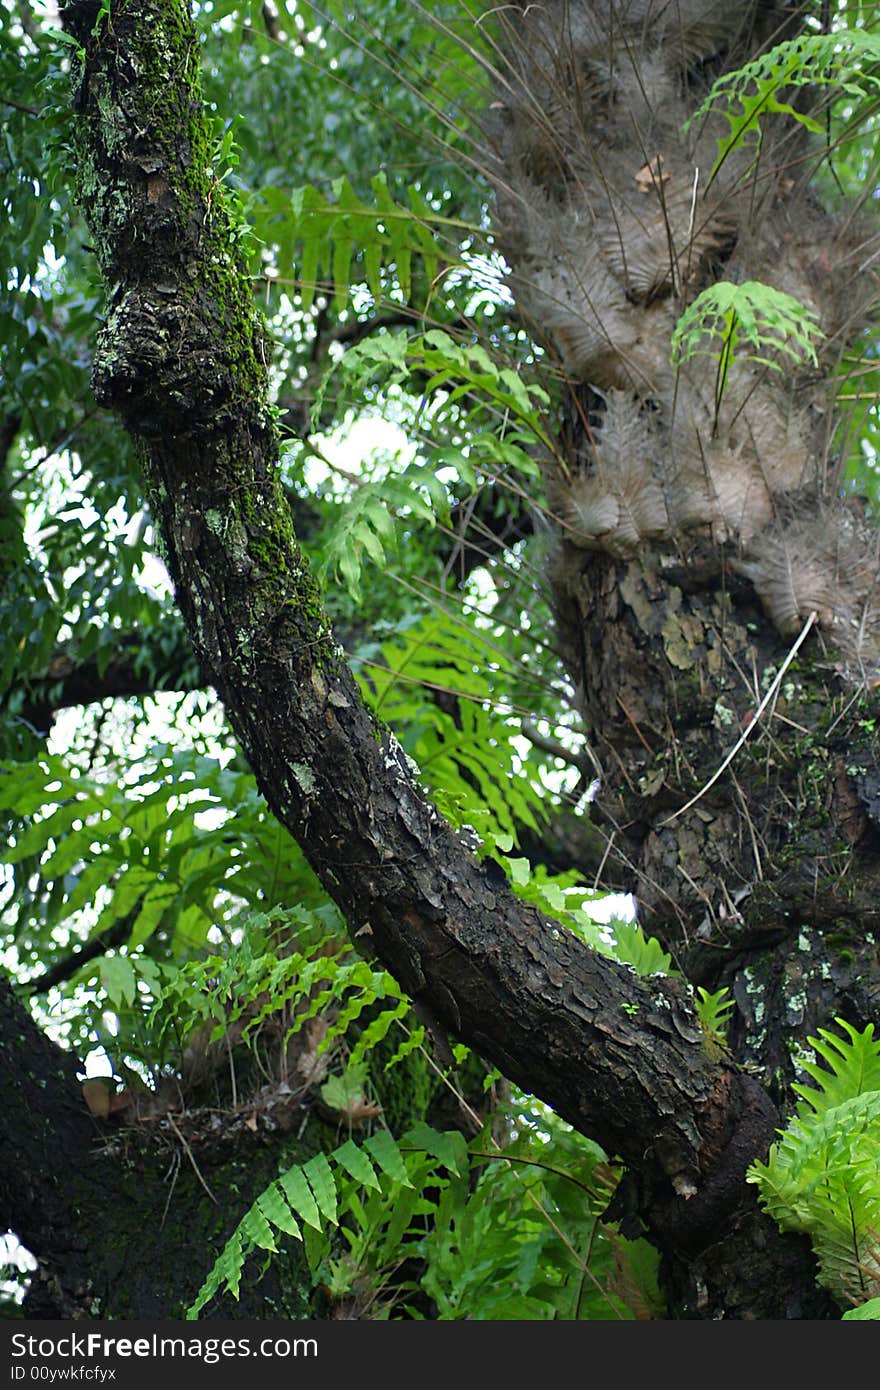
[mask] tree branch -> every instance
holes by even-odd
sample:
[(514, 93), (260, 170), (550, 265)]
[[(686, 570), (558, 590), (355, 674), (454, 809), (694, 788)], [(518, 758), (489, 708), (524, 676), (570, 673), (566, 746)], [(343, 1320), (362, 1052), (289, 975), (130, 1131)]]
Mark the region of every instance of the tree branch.
[[(56, 1255), (64, 1255), (76, 1240), (68, 1219), (68, 1206), (77, 1176), (89, 1172), (96, 1130), (85, 1104), (77, 1072), (80, 1065), (76, 1058), (56, 1045), (41, 1031), (6, 980), (0, 979), (0, 1107), (5, 1118), (0, 1130), (0, 1230), (12, 1229), (23, 1243), (43, 1261), (51, 1262)], [(41, 1289), (35, 1303), (55, 1317), (83, 1316), (85, 1309), (71, 1292), (55, 1286)]]
[(65, 982), (80, 970), (82, 966), (102, 955), (108, 950), (119, 946), (126, 942), (130, 934), (136, 913), (129, 913), (109, 930), (94, 937), (75, 952), (61, 959), (37, 977), (28, 981), (23, 987), (30, 997), (40, 995)]
[(48, 673), (43, 679), (30, 681), (23, 703), (15, 712), (39, 733), (47, 733), (58, 710), (74, 706), (83, 706), (107, 699), (152, 694), (159, 690), (187, 691), (200, 688), (206, 683), (201, 676), (185, 631), (180, 628), (163, 635), (162, 643), (149, 641), (137, 633), (121, 635), (117, 644), (117, 654), (104, 666), (96, 657), (80, 664), (61, 650), (53, 656)]

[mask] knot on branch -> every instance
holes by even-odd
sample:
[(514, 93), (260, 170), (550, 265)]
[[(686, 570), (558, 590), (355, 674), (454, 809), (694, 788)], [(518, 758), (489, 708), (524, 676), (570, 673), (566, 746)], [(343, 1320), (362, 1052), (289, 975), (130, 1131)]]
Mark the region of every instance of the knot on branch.
[(193, 291), (185, 292), (171, 287), (135, 288), (120, 292), (112, 304), (96, 348), (93, 372), (93, 386), (97, 401), (119, 412), (129, 426), (145, 437), (215, 433), (241, 417), (241, 407), (233, 401), (236, 395), (235, 364), (217, 324), (210, 321), (210, 306)]
[(651, 1213), (651, 1227), (663, 1240), (683, 1251), (698, 1251), (719, 1240), (724, 1229), (740, 1210), (755, 1208), (756, 1190), (744, 1183), (745, 1171), (756, 1158), (765, 1158), (776, 1133), (779, 1117), (775, 1107), (761, 1085), (752, 1077), (743, 1073), (732, 1073), (724, 1098), (725, 1106), (724, 1127), (727, 1138), (698, 1190), (692, 1196), (677, 1196), (664, 1203), (657, 1203)]

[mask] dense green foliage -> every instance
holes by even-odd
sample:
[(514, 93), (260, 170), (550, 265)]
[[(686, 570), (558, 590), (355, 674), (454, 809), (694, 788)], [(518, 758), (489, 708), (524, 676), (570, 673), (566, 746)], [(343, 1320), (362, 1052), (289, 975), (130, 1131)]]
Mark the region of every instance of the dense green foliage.
[(819, 1260), (822, 1281), (844, 1302), (861, 1301), (876, 1289), (879, 1273), (876, 1234), (880, 1221), (880, 1187), (877, 1158), (880, 1141), (880, 1042), (874, 1038), (871, 1024), (862, 1035), (843, 1021), (838, 1021), (845, 1037), (821, 1029), (822, 1037), (809, 1039), (825, 1066), (806, 1063), (804, 1069), (817, 1085), (796, 1087), (800, 1100), (796, 1116), (771, 1152), (767, 1163), (755, 1163), (750, 1178), (757, 1183), (766, 1209), (785, 1228), (806, 1232), (811, 1237)]

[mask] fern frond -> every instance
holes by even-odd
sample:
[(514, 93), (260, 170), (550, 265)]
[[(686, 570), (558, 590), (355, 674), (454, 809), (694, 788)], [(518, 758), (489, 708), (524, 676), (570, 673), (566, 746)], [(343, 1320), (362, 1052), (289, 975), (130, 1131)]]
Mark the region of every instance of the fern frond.
[[(795, 1084), (793, 1088), (807, 1105), (818, 1115), (852, 1097), (872, 1092), (880, 1092), (880, 1042), (874, 1036), (874, 1025), (869, 1023), (861, 1033), (845, 1020), (837, 1018), (836, 1023), (848, 1035), (844, 1039), (825, 1029), (819, 1029), (819, 1036), (809, 1038), (810, 1044), (828, 1065), (824, 1068), (808, 1062), (803, 1064), (803, 1068), (817, 1083), (817, 1089)], [(798, 1109), (803, 1114), (804, 1105)]]
[(821, 1280), (842, 1302), (880, 1290), (880, 1146), (880, 1047), (870, 1024), (862, 1033), (838, 1019), (848, 1038), (837, 1037), (826, 1030), (808, 1041), (828, 1063), (828, 1071), (811, 1064), (806, 1068), (818, 1083), (818, 1088), (796, 1086), (801, 1098), (797, 1113), (770, 1152), (766, 1163), (755, 1162), (749, 1170), (748, 1181), (758, 1184), (762, 1205), (782, 1228), (809, 1234), (819, 1263)]
[(720, 280), (701, 292), (680, 317), (672, 334), (670, 356), (672, 366), (679, 368), (696, 356), (708, 356), (716, 360), (715, 414), (716, 419), (734, 360), (743, 360), (778, 371), (783, 371), (782, 357), (792, 364), (806, 362), (817, 366), (816, 341), (824, 335), (813, 312), (791, 296), (761, 282), (747, 281), (739, 284)]
[[(518, 722), (493, 710), (496, 682), (493, 671), (504, 659), (491, 634), (436, 609), (381, 646), (379, 657), (359, 677), (364, 694), (375, 713), (393, 728), (407, 755), (413, 758), (427, 787), (437, 799), (441, 810), (458, 826), (467, 824), (493, 841), (507, 835), (509, 848), (522, 826), (536, 828), (546, 815), (541, 788), (523, 771), (515, 740), (519, 732)], [(456, 697), (455, 718), (435, 700), (437, 690)]]
[[(300, 1032), (310, 1020), (320, 1016), (327, 1026), (315, 1050), (324, 1054), (364, 1012), (384, 1002), (351, 1056), (355, 1066), (368, 1048), (381, 1039), (397, 1019), (409, 1012), (410, 1004), (390, 974), (336, 945), (328, 951), (329, 938), (322, 920), (306, 909), (277, 910), (272, 919), (296, 930), (295, 939), (312, 938), (307, 948), (278, 957), (274, 951), (251, 953), (246, 931), (242, 948), (181, 965), (167, 980), (156, 983), (154, 1013), (164, 1030), (186, 1031), (204, 1018), (216, 1021), (212, 1040), (221, 1037), (232, 1024), (245, 1020), (240, 1034), (245, 1044), (256, 1041), (263, 1023), (294, 1003), (285, 1041)], [(247, 921), (256, 932), (263, 915), (256, 914)]]
[(288, 1168), (260, 1194), (235, 1228), (185, 1316), (193, 1321), (214, 1295), (225, 1290), (237, 1298), (243, 1266), (253, 1250), (262, 1249), (273, 1255), (278, 1253), (278, 1233), (303, 1241), (302, 1221), (322, 1236), (320, 1240), (303, 1242), (313, 1276), (329, 1251), (329, 1232), (349, 1217), (356, 1225), (369, 1226), (372, 1218), (362, 1199), (363, 1188), (378, 1193), (392, 1227), (383, 1239), (395, 1249), (418, 1205), (419, 1197), (428, 1185), (445, 1187), (452, 1177), (462, 1178), (468, 1170), (466, 1146), (460, 1133), (441, 1134), (422, 1123), (397, 1142), (385, 1131), (377, 1131), (359, 1144), (349, 1139), (328, 1154), (319, 1153), (305, 1163)]
[(861, 29), (846, 29), (824, 34), (807, 34), (781, 43), (736, 71), (719, 77), (700, 107), (684, 129), (714, 112), (724, 117), (729, 127), (728, 134), (719, 141), (717, 156), (709, 177), (709, 184), (714, 179), (731, 150), (751, 139), (758, 149), (761, 141), (761, 120), (767, 113), (779, 113), (798, 122), (817, 134), (824, 134), (822, 124), (808, 112), (793, 105), (781, 96), (784, 90), (806, 86), (833, 86), (860, 103), (880, 84), (880, 76), (873, 66), (880, 58), (880, 35)]
[[(438, 328), (416, 336), (382, 329), (348, 348), (340, 362), (331, 364), (312, 405), (316, 416), (331, 381), (338, 391), (340, 379), (354, 400), (390, 388), (395, 411), (399, 412), (400, 390), (429, 407), (431, 422), (430, 436), (422, 441), (422, 455), (401, 468), (396, 458), (371, 461), (381, 468), (381, 476), (361, 479), (347, 474), (352, 488), (324, 540), (323, 574), (343, 581), (355, 599), (362, 599), (361, 576), (366, 561), (381, 570), (397, 543), (399, 523), (414, 518), (429, 525), (450, 524), (451, 504), (463, 490), (475, 492), (482, 478), (508, 477), (520, 488), (526, 479), (532, 488), (540, 475), (537, 456), (553, 455), (564, 473), (568, 467), (542, 416), (549, 399), (542, 387), (527, 381), (500, 355), (490, 354), (482, 344), (458, 341)], [(333, 467), (313, 442), (304, 446), (333, 471)], [(290, 448), (293, 455), (304, 447), (299, 442)]]
[(432, 527), (438, 522), (449, 524), (450, 510), (450, 495), (435, 470), (419, 462), (412, 462), (399, 473), (389, 471), (381, 479), (362, 482), (353, 491), (328, 529), (321, 568), (321, 578), (332, 577), (343, 581), (353, 599), (360, 602), (363, 596), (361, 582), (364, 561), (368, 560), (380, 571), (386, 566), (388, 554), (397, 548), (398, 517), (414, 517)]
[(726, 1042), (727, 1029), (735, 1001), (727, 988), (723, 987), (715, 992), (710, 992), (698, 986), (694, 1000), (694, 1006), (701, 1025), (705, 1032), (710, 1043), (717, 1047), (723, 1047)]
[(355, 269), (376, 301), (388, 298), (393, 290), (407, 304), (412, 294), (412, 258), (421, 259), (428, 285), (434, 282), (440, 263), (446, 266), (460, 263), (455, 240), (444, 236), (445, 229), (458, 234), (480, 235), (478, 227), (439, 215), (413, 187), (409, 193), (409, 208), (394, 201), (383, 173), (371, 179), (373, 202), (362, 201), (345, 176), (333, 181), (330, 198), (312, 184), (301, 187), (289, 194), (278, 188), (266, 187), (262, 194), (267, 220), (278, 250), (279, 267), (296, 266), (304, 312), (311, 308), (319, 284), (332, 285), (335, 306), (344, 309)]

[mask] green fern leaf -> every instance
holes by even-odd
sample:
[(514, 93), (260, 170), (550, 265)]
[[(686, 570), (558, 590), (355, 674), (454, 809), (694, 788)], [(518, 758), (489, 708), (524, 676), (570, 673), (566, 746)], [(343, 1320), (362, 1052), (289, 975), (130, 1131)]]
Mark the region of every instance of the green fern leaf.
[(271, 1184), (259, 1197), (256, 1204), (259, 1212), (274, 1227), (298, 1239), (302, 1239), (300, 1228), (293, 1216), (285, 1198), (288, 1185), (282, 1182), (279, 1187), (279, 1183)]
[(818, 1038), (810, 1038), (810, 1043), (827, 1064), (827, 1069), (807, 1062), (803, 1068), (818, 1084), (818, 1089), (796, 1084), (793, 1088), (817, 1114), (847, 1099), (871, 1091), (880, 1091), (880, 1042), (874, 1038), (874, 1025), (869, 1023), (861, 1034), (845, 1020), (836, 1018), (835, 1023), (847, 1033), (849, 1041), (836, 1036), (828, 1030), (820, 1028)]
[(387, 1131), (379, 1130), (365, 1140), (364, 1147), (371, 1155), (382, 1171), (403, 1187), (412, 1187), (400, 1149)]
[(632, 966), (639, 975), (666, 974), (670, 973), (672, 962), (671, 957), (665, 952), (656, 938), (646, 936), (640, 925), (636, 923), (614, 918), (612, 925), (616, 943), (612, 951), (614, 958)]
[(318, 1152), (303, 1166), (302, 1171), (308, 1182), (320, 1213), (329, 1224), (337, 1225), (337, 1209), (336, 1186), (331, 1167), (326, 1157), (322, 1152)]
[(823, 1029), (821, 1037), (808, 1039), (828, 1064), (828, 1071), (812, 1066), (807, 1069), (819, 1084), (817, 1089), (797, 1086), (802, 1098), (796, 1115), (771, 1150), (766, 1163), (753, 1163), (746, 1178), (758, 1184), (762, 1205), (781, 1227), (809, 1234), (819, 1263), (821, 1281), (842, 1301), (880, 1289), (880, 1143), (880, 1089), (876, 1089), (879, 1046), (870, 1025), (861, 1034), (841, 1020), (834, 1020), (848, 1036), (838, 1037)]
[(185, 1314), (186, 1320), (194, 1320), (202, 1309), (223, 1286), (236, 1298), (239, 1294), (241, 1275), (245, 1257), (241, 1239), (238, 1229), (227, 1243), (202, 1286), (194, 1302)]
[(273, 1253), (277, 1253), (278, 1247), (271, 1227), (266, 1217), (260, 1209), (258, 1200), (245, 1215), (241, 1224), (242, 1237), (246, 1237), (252, 1244)]
[[(357, 1065), (386, 1037), (388, 1032), (396, 1021), (404, 1019), (411, 1009), (410, 1000), (402, 999), (392, 1008), (383, 1010), (368, 1025), (360, 1035), (351, 1051), (349, 1060), (351, 1065)], [(386, 1064), (385, 1071), (396, 1061), (400, 1060), (398, 1055)]]
[(279, 1176), (278, 1183), (293, 1210), (308, 1224), (318, 1231), (322, 1229), (321, 1216), (309, 1183), (301, 1167), (292, 1167)]
[(709, 184), (713, 181), (731, 150), (752, 138), (757, 152), (761, 142), (761, 121), (767, 113), (778, 113), (798, 122), (817, 134), (824, 134), (823, 127), (811, 114), (780, 97), (784, 90), (808, 85), (833, 85), (857, 101), (863, 101), (880, 83), (880, 77), (872, 67), (880, 57), (880, 35), (861, 29), (845, 29), (823, 34), (809, 34), (781, 43), (744, 66), (719, 78), (685, 129), (711, 112), (719, 112), (728, 123), (728, 134), (719, 143), (717, 158), (709, 176)]
[(450, 1171), (462, 1177), (467, 1170), (468, 1166), (467, 1145), (462, 1135), (457, 1131), (437, 1131), (423, 1121), (419, 1121), (409, 1129), (401, 1142), (416, 1149), (421, 1149), (435, 1156)]
[(365, 1186), (380, 1190), (381, 1186), (376, 1176), (375, 1170), (364, 1152), (352, 1140), (348, 1140), (341, 1146), (333, 1151), (333, 1158), (342, 1167), (359, 1183)]
[(411, 1030), (409, 1036), (405, 1037), (390, 1059), (385, 1065), (384, 1070), (389, 1070), (409, 1056), (420, 1047), (424, 1046), (425, 1040), (425, 1029), (421, 1024)]

